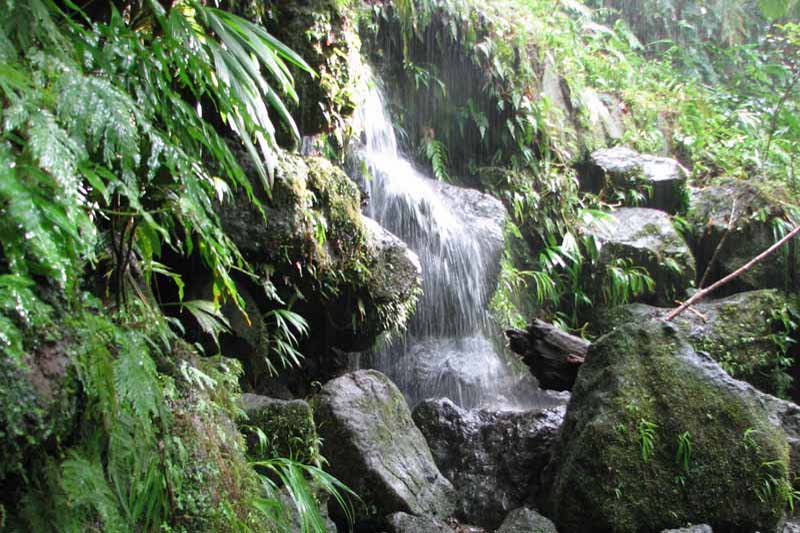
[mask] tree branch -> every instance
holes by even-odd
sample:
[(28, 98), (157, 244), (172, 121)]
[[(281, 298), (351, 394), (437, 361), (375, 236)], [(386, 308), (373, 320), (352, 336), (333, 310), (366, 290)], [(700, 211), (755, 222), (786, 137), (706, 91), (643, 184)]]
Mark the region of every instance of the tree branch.
[(746, 263), (735, 271), (714, 283), (707, 288), (698, 290), (695, 294), (680, 306), (668, 314), (664, 320), (670, 321), (703, 297), (710, 292), (726, 284), (749, 270), (755, 265), (763, 260), (780, 248), (798, 234), (800, 233), (800, 224), (794, 228), (786, 235), (763, 252)]

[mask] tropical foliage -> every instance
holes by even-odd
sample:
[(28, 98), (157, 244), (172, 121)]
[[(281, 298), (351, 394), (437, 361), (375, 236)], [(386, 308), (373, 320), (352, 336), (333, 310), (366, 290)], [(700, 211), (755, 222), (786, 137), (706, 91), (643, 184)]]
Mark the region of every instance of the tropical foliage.
[[(163, 313), (171, 304), (193, 315), (202, 329), (215, 336), (228, 326), (219, 309), (225, 300), (245, 309), (232, 274), (250, 269), (221, 226), (215, 210), (238, 188), (258, 207), (257, 192), (269, 194), (276, 157), (278, 127), (300, 136), (284, 102), (297, 100), (290, 65), (307, 75), (314, 74), (304, 60), (257, 25), (208, 4), (191, 0), (166, 3), (150, 0), (79, 5), (51, 0), (2, 0), (0, 27), (0, 101), (3, 107), (0, 140), (0, 332), (4, 379), (27, 375), (38, 359), (54, 351), (63, 359), (81, 406), (68, 413), (77, 420), (78, 432), (61, 435), (54, 430), (66, 413), (47, 413), (19, 388), (20, 410), (30, 406), (30, 414), (3, 414), (3, 433), (16, 443), (3, 459), (4, 498), (20, 498), (25, 503), (11, 525), (20, 529), (84, 531), (272, 529), (287, 521), (273, 481), (262, 482), (245, 461), (241, 435), (205, 433), (190, 422), (198, 416), (222, 427), (241, 416), (235, 401), (238, 372), (227, 363), (214, 370), (179, 338), (184, 326)], [(321, 488), (338, 494), (343, 488), (323, 472), (285, 460), (267, 465), (289, 489), (303, 519), (303, 530), (320, 530), (302, 475), (322, 480)], [(169, 257), (194, 257), (212, 274), (213, 299), (184, 301), (184, 282)], [(303, 318), (279, 308), (274, 329), (284, 364), (297, 364), (295, 332), (306, 333)], [(233, 154), (237, 144), (248, 154), (261, 180), (253, 185)], [(178, 302), (162, 301), (155, 278), (174, 284)], [(42, 456), (38, 442), (56, 443)]]

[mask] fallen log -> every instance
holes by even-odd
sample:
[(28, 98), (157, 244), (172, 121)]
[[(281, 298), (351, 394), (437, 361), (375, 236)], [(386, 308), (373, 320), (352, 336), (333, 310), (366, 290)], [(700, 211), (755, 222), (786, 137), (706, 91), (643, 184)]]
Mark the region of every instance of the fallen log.
[(509, 342), (509, 346), (511, 350), (521, 356), (523, 361), (538, 380), (541, 388), (561, 391), (572, 389), (578, 370), (584, 359), (591, 343), (581, 338), (565, 332), (557, 327), (540, 320), (536, 319), (524, 330), (510, 329), (505, 332)]

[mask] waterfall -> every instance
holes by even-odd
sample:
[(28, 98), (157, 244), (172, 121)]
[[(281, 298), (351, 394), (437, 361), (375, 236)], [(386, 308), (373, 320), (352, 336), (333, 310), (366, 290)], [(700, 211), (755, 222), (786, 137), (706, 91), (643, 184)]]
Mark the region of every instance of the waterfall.
[(501, 407), (530, 406), (538, 396), (527, 372), (520, 375), (512, 369), (503, 353), (491, 340), (491, 323), (487, 310), (498, 272), (503, 245), (502, 228), (505, 212), (498, 200), (478, 192), (442, 183), (426, 176), (401, 152), (381, 91), (373, 83), (367, 88), (356, 114), (357, 127), (362, 131), (362, 143), (356, 154), (361, 172), (354, 172), (369, 196), (365, 214), (402, 239), (419, 257), (423, 273), (423, 293), (405, 336), (387, 343), (368, 357), (368, 365), (384, 372), (401, 388), (412, 406), (426, 398), (447, 397), (464, 407), (485, 406)]

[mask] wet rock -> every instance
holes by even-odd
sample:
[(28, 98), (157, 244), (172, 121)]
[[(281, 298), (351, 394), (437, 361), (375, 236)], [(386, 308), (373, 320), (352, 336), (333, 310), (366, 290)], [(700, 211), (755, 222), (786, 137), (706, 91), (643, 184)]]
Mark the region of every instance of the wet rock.
[(428, 516), (416, 516), (401, 512), (397, 512), (387, 517), (388, 529), (388, 533), (453, 533), (453, 529), (447, 523)]
[[(248, 393), (244, 393), (241, 398), (242, 407), (247, 417), (243, 432), (247, 437), (249, 455), (255, 459), (267, 459), (275, 457), (290, 457), (306, 464), (314, 464), (320, 460), (319, 454), (317, 434), (310, 405), (302, 400), (282, 400)], [(262, 443), (253, 428), (259, 428), (268, 438), (266, 443)]]
[(414, 420), (427, 440), (436, 463), (444, 475), (451, 480), (457, 491), (456, 516), (464, 521), (488, 528), (496, 528), (510, 510), (521, 505), (540, 488), (540, 473), (550, 458), (551, 450), (564, 416), (564, 400), (557, 395), (552, 395), (552, 408), (523, 411), (464, 410), (447, 399), (423, 401), (414, 411)]
[[(583, 187), (595, 193), (603, 193), (612, 189), (635, 192), (642, 196), (641, 206), (662, 210), (672, 214), (685, 210), (688, 198), (687, 182), (688, 173), (675, 159), (642, 154), (628, 148), (618, 146), (593, 152), (586, 163), (580, 166), (580, 177)], [(628, 199), (623, 198), (627, 205), (631, 205)]]
[(416, 307), (417, 298), (420, 296), (422, 271), (419, 260), (415, 253), (409, 249), (403, 241), (382, 227), (375, 221), (362, 215), (362, 222), (368, 234), (368, 244), (372, 260), (370, 266), (370, 276), (368, 280), (369, 293), (372, 305), (380, 312), (372, 328), (361, 328), (364, 341), (351, 348), (357, 350), (371, 347), (374, 339), (379, 333), (396, 328), (400, 324), (406, 324)]
[[(687, 337), (695, 350), (707, 353), (733, 377), (749, 382), (763, 392), (784, 397), (788, 395), (792, 377), (787, 372), (786, 354), (775, 339), (783, 339), (791, 334), (780, 319), (783, 315), (790, 316), (798, 311), (790, 299), (782, 292), (772, 289), (739, 293), (722, 299), (703, 301), (695, 304), (672, 321)], [(597, 315), (593, 326), (598, 334), (605, 334), (616, 326), (628, 323), (635, 323), (666, 315), (669, 310), (640, 304), (633, 304), (602, 311)]]
[(386, 515), (399, 512), (443, 518), (450, 515), (453, 509), (453, 487), (436, 466), (424, 437), (414, 424), (403, 395), (387, 377), (375, 370), (360, 370), (342, 376), (327, 383), (314, 401), (316, 425), (323, 440), (322, 454), (329, 462), (331, 473), (346, 484), (360, 496), (363, 502), (356, 510), (358, 520), (382, 519)]
[(600, 248), (595, 277), (595, 285), (598, 291), (612, 283), (608, 276), (607, 269), (625, 265), (645, 268), (655, 282), (655, 289), (638, 296), (636, 300), (657, 305), (671, 305), (675, 299), (684, 298), (687, 290), (695, 280), (695, 262), (687, 244), (674, 228), (668, 215), (658, 210), (642, 208), (621, 208), (609, 214), (608, 220), (597, 220), (583, 229), (584, 234), (594, 237)]
[[(692, 191), (689, 210), (686, 217), (691, 229), (691, 244), (698, 262), (698, 274), (703, 275), (718, 247), (718, 257), (710, 266), (710, 272), (706, 286), (734, 271), (776, 242), (775, 231), (787, 214), (783, 205), (797, 203), (788, 194), (776, 186), (757, 185), (745, 180), (728, 179), (707, 187)], [(716, 297), (754, 289), (772, 288), (800, 290), (795, 254), (778, 252), (716, 291)], [(733, 223), (729, 233), (728, 228), (733, 218)]]
[[(546, 510), (562, 532), (655, 531), (701, 522), (719, 530), (754, 531), (774, 531), (782, 518), (786, 500), (775, 491), (761, 492), (754, 488), (766, 481), (776, 487), (789, 484), (787, 436), (770, 420), (778, 414), (765, 408), (769, 402), (788, 403), (758, 392), (751, 385), (731, 379), (711, 358), (695, 352), (673, 325), (656, 320), (621, 326), (592, 345), (577, 378), (548, 477), (550, 490), (544, 499)], [(687, 441), (691, 442), (691, 453), (680, 455)]]
[(529, 404), (538, 397), (535, 379), (529, 373), (516, 374), (498, 353), (491, 340), (480, 334), (457, 338), (427, 338), (423, 339), (409, 338), (405, 344), (398, 343), (383, 355), (384, 362), (378, 367), (391, 367), (390, 376), (406, 395), (409, 405), (413, 408), (425, 399), (447, 397), (462, 407), (471, 408), (487, 403), (513, 406)]
[(547, 518), (527, 507), (521, 507), (510, 512), (502, 524), (495, 533), (558, 533), (555, 525)]
[[(343, 172), (324, 159), (312, 157), (301, 157), (281, 152), (270, 197), (263, 194), (253, 169), (242, 160), (263, 206), (264, 216), (241, 192), (232, 202), (217, 206), (223, 228), (257, 272), (263, 271), (276, 286), (277, 295), (287, 301), (295, 299), (298, 291), (306, 297), (295, 302), (292, 309), (304, 317), (315, 334), (303, 347), (310, 379), (327, 379), (341, 369), (331, 367), (331, 347), (347, 352), (363, 350), (373, 345), (377, 336), (382, 332), (402, 328), (414, 309), (419, 295), (421, 280), (419, 262), (403, 243), (362, 215), (359, 189)], [(244, 339), (256, 355), (250, 359), (263, 359), (257, 348), (268, 349), (273, 344), (257, 340), (268, 334), (263, 320), (245, 320), (237, 309), (227, 314), (237, 322), (234, 329), (237, 337)], [(248, 302), (248, 317), (254, 309), (266, 317), (276, 303), (254, 282)]]
[(694, 525), (683, 528), (663, 530), (661, 533), (714, 533), (711, 527), (705, 524), (700, 525)]

